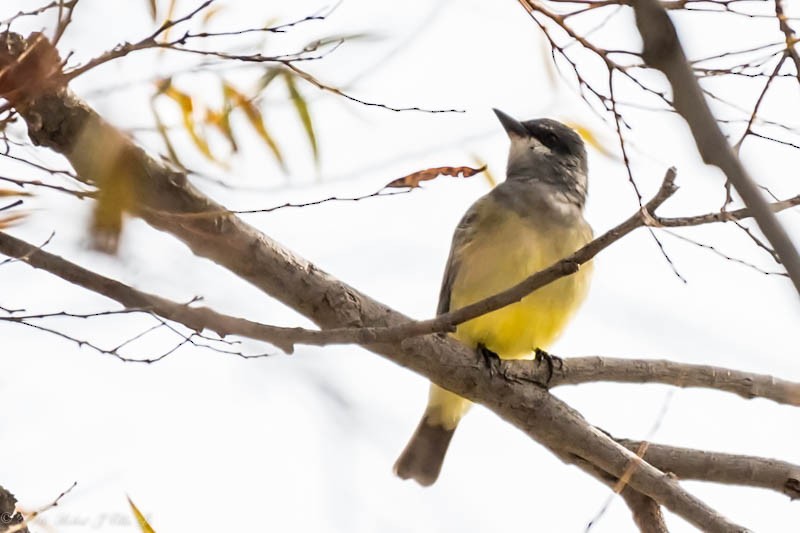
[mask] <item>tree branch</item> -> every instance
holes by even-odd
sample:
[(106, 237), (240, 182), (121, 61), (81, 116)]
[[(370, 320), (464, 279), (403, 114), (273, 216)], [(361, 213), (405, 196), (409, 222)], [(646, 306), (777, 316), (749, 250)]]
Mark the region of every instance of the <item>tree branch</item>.
[[(604, 381), (627, 383), (661, 383), (685, 388), (692, 387), (708, 388), (733, 393), (747, 399), (761, 397), (783, 404), (800, 406), (800, 384), (765, 375), (706, 365), (687, 364), (663, 360), (596, 357), (569, 357), (551, 369), (537, 360), (501, 361), (501, 372), (508, 380), (532, 383), (551, 388), (559, 386)], [(307, 338), (316, 341), (330, 332), (351, 332), (353, 337), (347, 342), (361, 343), (358, 333), (363, 329), (377, 331), (390, 331), (425, 322), (410, 321), (399, 326), (384, 328), (342, 328), (322, 331), (266, 325), (248, 320), (219, 313), (205, 307), (194, 307), (144, 292), (91, 271), (4, 232), (0, 232), (0, 253), (13, 257), (77, 285), (107, 297), (134, 311), (151, 312), (169, 320), (176, 321), (197, 332), (210, 329), (222, 337), (233, 334), (270, 343), (290, 353), (298, 339)], [(381, 342), (390, 342), (386, 336)]]
[(292, 350), (292, 345), (281, 341), (296, 328), (284, 328), (266, 325), (244, 319), (222, 314), (205, 307), (192, 307), (141, 291), (120, 282), (96, 273), (3, 232), (0, 232), (0, 253), (16, 258), (36, 268), (45, 270), (67, 281), (116, 301), (128, 309), (154, 313), (168, 320), (178, 322), (197, 332), (205, 330), (213, 331), (222, 337), (233, 334), (268, 342), (288, 352)]
[(675, 108), (689, 125), (701, 156), (706, 163), (719, 167), (734, 186), (745, 203), (752, 211), (758, 225), (775, 250), (796, 288), (800, 294), (800, 257), (791, 240), (728, 143), (711, 112), (679, 42), (675, 29), (666, 11), (658, 0), (636, 0), (631, 3), (635, 13), (636, 23), (644, 43), (642, 56), (646, 63), (664, 73), (672, 86)]
[[(651, 464), (682, 479), (764, 488), (784, 494), (793, 500), (800, 499), (800, 466), (783, 461), (759, 457), (715, 452), (648, 443), (643, 458)], [(642, 442), (618, 438), (619, 443), (633, 451), (640, 449)]]
[(654, 500), (635, 491), (626, 488), (620, 494), (628, 506), (633, 516), (634, 522), (639, 529), (641, 533), (669, 533), (660, 507)]
[[(64, 87), (33, 91), (27, 99), (20, 98), (18, 111), (26, 121), (31, 139), (66, 156), (80, 176), (98, 183), (116, 177), (98, 175), (97, 146), (117, 146), (115, 154), (124, 159), (128, 170), (123, 178), (131, 180), (130, 188), (141, 207), (134, 205), (131, 209), (154, 227), (171, 233), (188, 245), (195, 254), (211, 259), (325, 327), (392, 326), (407, 322), (408, 318), (337, 280), (278, 244), (231, 214), (210, 219), (176, 221), (159, 213), (188, 213), (223, 209), (190, 185), (184, 173), (171, 170), (148, 155)], [(716, 532), (746, 531), (743, 527), (728, 520), (687, 492), (673, 479), (641, 459), (586, 422), (580, 414), (539, 387), (511, 381), (487, 372), (481, 357), (455, 340), (436, 335), (409, 338), (399, 343), (375, 343), (367, 348), (420, 374), (446, 389), (486, 406), (542, 444), (559, 457), (573, 463), (584, 460), (618, 479), (629, 474), (628, 485), (674, 512), (702, 530)]]
[[(554, 368), (548, 386), (552, 387), (602, 381), (625, 383), (659, 383), (685, 388), (709, 388), (732, 393), (747, 399), (759, 397), (771, 400), (781, 404), (800, 406), (800, 383), (784, 380), (768, 375), (752, 373), (715, 366), (680, 363), (666, 360), (613, 358), (609, 357), (575, 357), (566, 359)], [(503, 361), (504, 371), (512, 378), (544, 383), (550, 375), (547, 366), (536, 361)]]

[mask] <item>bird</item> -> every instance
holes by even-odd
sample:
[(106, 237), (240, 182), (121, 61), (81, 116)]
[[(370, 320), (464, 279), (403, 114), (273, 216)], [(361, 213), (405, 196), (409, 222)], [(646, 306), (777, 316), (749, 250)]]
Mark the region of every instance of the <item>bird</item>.
[[(588, 185), (588, 161), (586, 148), (579, 133), (555, 119), (541, 118), (522, 122), (497, 109), (493, 110), (510, 140), (506, 179), (475, 202), (466, 212), (455, 229), (441, 287), (437, 311), (440, 315), (489, 297), (513, 286), (533, 274), (572, 254), (593, 239), (593, 230), (583, 217)], [(529, 294), (520, 301), (458, 325), (452, 336), (460, 342), (489, 356), (505, 359), (529, 359), (539, 354), (547, 358), (546, 349), (556, 340), (587, 296), (593, 267), (586, 262), (576, 273), (559, 279)], [(471, 402), (432, 383), (427, 407), (414, 433), (394, 465), (394, 473), (402, 479), (412, 479), (424, 486), (432, 485), (438, 478), (448, 447), (459, 422), (469, 409)]]

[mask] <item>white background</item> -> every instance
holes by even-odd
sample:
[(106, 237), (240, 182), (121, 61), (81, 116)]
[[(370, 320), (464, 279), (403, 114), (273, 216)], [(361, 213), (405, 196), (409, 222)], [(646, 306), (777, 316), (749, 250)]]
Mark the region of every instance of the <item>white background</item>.
[[(394, 478), (390, 469), (425, 407), (427, 381), (356, 347), (301, 348), (290, 358), (270, 347), (244, 342), (248, 352), (276, 352), (275, 357), (249, 360), (188, 347), (152, 366), (126, 363), (30, 328), (0, 322), (1, 480), (28, 510), (44, 505), (74, 481), (79, 483), (32, 531), (135, 531), (124, 495), (129, 494), (159, 533), (191, 531), (552, 531), (582, 532), (608, 499), (608, 489), (553, 456), (485, 409), (475, 408), (460, 426), (437, 484), (428, 490)], [(298, 119), (279, 88), (264, 97), (265, 120), (285, 151), (291, 173), (283, 175), (241, 116), (236, 123), (244, 147), (226, 169), (206, 163), (180, 133), (178, 113), (168, 101), (158, 104), (176, 129), (173, 137), (187, 165), (231, 182), (233, 190), (197, 178), (196, 185), (231, 209), (249, 209), (329, 197), (366, 195), (399, 176), (431, 166), (474, 164), (473, 154), (487, 161), (495, 176), (502, 177), (508, 141), (490, 110), (496, 106), (521, 119), (548, 116), (590, 127), (607, 149), (617, 152), (615, 133), (576, 96), (573, 83), (553, 77), (542, 34), (515, 1), (344, 1), (326, 21), (308, 22), (285, 34), (267, 36), (268, 53), (294, 52), (312, 39), (338, 33), (368, 32), (372, 38), (345, 45), (321, 61), (303, 65), (324, 80), (362, 99), (398, 106), (464, 109), (465, 114), (398, 113), (352, 103), (304, 84), (323, 154), (317, 171)], [(667, 235), (659, 234), (686, 283), (675, 277), (650, 236), (641, 230), (599, 255), (590, 298), (552, 352), (562, 356), (595, 355), (653, 358), (720, 365), (798, 380), (798, 297), (786, 278), (764, 275)], [(325, 270), (395, 309), (421, 319), (432, 316), (452, 230), (464, 210), (490, 187), (481, 175), (468, 180), (442, 178), (411, 194), (247, 216), (246, 220)], [(711, 391), (598, 384), (556, 389), (554, 393), (615, 436), (736, 453), (763, 455), (800, 463), (797, 409)], [(57, 232), (46, 249), (144, 290), (184, 302), (198, 295), (217, 310), (277, 325), (310, 325), (305, 320), (207, 260), (194, 258), (185, 246), (133, 219), (127, 223), (119, 256), (110, 258), (88, 250), (86, 225), (91, 204), (41, 192), (26, 204), (31, 216), (11, 232), (36, 244)], [(632, 125), (634, 175), (645, 196), (653, 193), (669, 165), (677, 166), (680, 190), (661, 213), (680, 215), (717, 211), (723, 199), (721, 174), (701, 164), (684, 123), (669, 114), (624, 109)], [(148, 106), (154, 78), (197, 63), (197, 57), (146, 52), (106, 65), (76, 80), (72, 87), (114, 124), (128, 129), (154, 153), (163, 152)], [(77, 65), (124, 40), (136, 41), (154, 30), (144, 0), (82, 0), (61, 46)], [(115, 304), (19, 263), (0, 268), (0, 305), (34, 312), (115, 310)], [(757, 531), (793, 531), (800, 518), (800, 508), (779, 493), (686, 482), (685, 487), (725, 515)], [(700, 14), (675, 17), (692, 58), (783, 39), (772, 21)], [(637, 202), (619, 159), (591, 150), (588, 219), (600, 233), (634, 212)], [(797, 194), (797, 152), (750, 138), (741, 155), (756, 178), (781, 197)], [(256, 3), (231, 1), (215, 22), (220, 31), (300, 18), (327, 6), (315, 1)], [(47, 324), (110, 348), (151, 323), (126, 317), (85, 321), (53, 320)], [(705, 227), (681, 233), (774, 271), (770, 258), (735, 227)], [(764, 106), (764, 115), (796, 126), (798, 83), (780, 79)], [(176, 78), (176, 85), (211, 105), (219, 106), (219, 79), (209, 74)], [(624, 14), (596, 36), (616, 45), (639, 46), (631, 17)], [(751, 108), (762, 82), (735, 84), (720, 80), (712, 86), (743, 108)], [(616, 499), (592, 532), (634, 531), (626, 506)], [(154, 356), (176, 340), (159, 332), (133, 346), (132, 356)], [(244, 89), (252, 85), (261, 72), (237, 67), (224, 74)], [(605, 69), (588, 55), (575, 54), (601, 87)], [(0, 175), (30, 177), (30, 169), (0, 158)], [(29, 0), (3, 1), (0, 19), (35, 5)], [(18, 32), (53, 27), (45, 16), (13, 24)], [(26, 155), (60, 168), (66, 164), (43, 149)], [(788, 212), (780, 217), (796, 239), (800, 233), (798, 215)], [(686, 522), (669, 515), (671, 531), (693, 531)], [(623, 84), (619, 94), (635, 102), (641, 95)], [(741, 116), (725, 106), (714, 107), (721, 116)], [(221, 39), (219, 47), (255, 41)], [(178, 2), (182, 14), (198, 2)], [(737, 140), (743, 124), (728, 129)]]

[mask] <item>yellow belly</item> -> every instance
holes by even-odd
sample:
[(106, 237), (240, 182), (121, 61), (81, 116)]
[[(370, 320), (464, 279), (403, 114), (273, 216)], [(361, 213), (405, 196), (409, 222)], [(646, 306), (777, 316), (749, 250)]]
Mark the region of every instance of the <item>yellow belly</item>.
[[(513, 215), (488, 236), (473, 240), (462, 252), (462, 265), (451, 291), (450, 310), (459, 308), (505, 290), (572, 253), (591, 239), (591, 232), (585, 224), (575, 228), (552, 228), (546, 233), (523, 224)], [(532, 293), (519, 302), (464, 323), (458, 327), (455, 336), (462, 342), (473, 347), (482, 344), (502, 358), (511, 359), (528, 357), (537, 348), (546, 349), (555, 341), (587, 294), (591, 272), (591, 264), (586, 264), (575, 274), (558, 280)]]
[[(494, 220), (490, 227), (482, 228), (470, 242), (454, 252), (460, 266), (452, 287), (449, 308), (453, 310), (486, 298), (509, 288), (535, 273), (566, 257), (591, 240), (592, 234), (590, 227), (582, 220), (573, 227), (555, 225), (537, 228), (509, 212), (499, 220)], [(516, 303), (459, 325), (454, 335), (461, 342), (471, 347), (481, 344), (504, 359), (531, 358), (535, 349), (547, 349), (558, 337), (587, 294), (592, 270), (592, 263), (586, 263), (575, 274), (562, 278), (537, 290)], [(432, 423), (453, 429), (471, 405), (467, 400), (432, 384), (427, 413)]]

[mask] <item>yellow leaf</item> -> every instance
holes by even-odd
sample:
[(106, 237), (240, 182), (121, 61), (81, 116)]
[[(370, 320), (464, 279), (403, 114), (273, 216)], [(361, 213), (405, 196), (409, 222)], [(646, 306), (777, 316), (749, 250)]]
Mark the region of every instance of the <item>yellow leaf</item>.
[(176, 164), (182, 168), (185, 168), (177, 155), (177, 153), (169, 138), (168, 132), (154, 104), (154, 101), (151, 100), (151, 110), (155, 116), (156, 128), (161, 137), (166, 147), (169, 160)]
[(137, 523), (139, 527), (143, 533), (155, 533), (155, 530), (150, 525), (144, 516), (139, 510), (129, 497), (127, 497), (128, 502), (136, 519)]
[(221, 5), (222, 4), (212, 5), (212, 6), (206, 10), (202, 18), (202, 22), (204, 26), (208, 24), (216, 15), (223, 11), (225, 6)]
[(252, 100), (247, 97), (227, 82), (223, 82), (223, 90), (225, 98), (234, 107), (241, 109), (257, 133), (269, 148), (284, 171), (286, 170), (285, 164), (279, 148), (277, 144), (266, 128), (262, 115), (259, 109), (253, 104)]
[(193, 100), (191, 96), (179, 90), (170, 84), (162, 89), (162, 93), (169, 97), (178, 104), (181, 110), (184, 128), (195, 146), (206, 158), (215, 163), (222, 164), (212, 153), (207, 142), (198, 132), (194, 117), (194, 107)]
[(205, 122), (219, 130), (223, 136), (229, 143), (233, 152), (238, 152), (238, 147), (230, 122), (230, 115), (231, 109), (229, 105), (226, 105), (222, 111), (218, 112), (210, 109), (206, 111), (206, 118)]
[(599, 139), (596, 133), (591, 129), (584, 125), (572, 122), (566, 122), (566, 124), (577, 132), (583, 139), (586, 143), (594, 148), (604, 155), (611, 158), (619, 159), (618, 155), (611, 149), (605, 146)]
[(294, 76), (287, 70), (284, 74), (284, 78), (289, 92), (290, 98), (297, 112), (310, 143), (315, 163), (319, 164), (318, 146), (310, 114), (307, 103), (297, 88), (295, 83)]
[[(173, 20), (174, 13), (177, 1), (178, 0), (171, 0), (167, 10), (166, 20)], [(163, 32), (162, 37), (162, 42), (169, 42), (169, 35), (171, 28), (169, 28)]]
[(473, 154), (472, 158), (477, 167), (483, 168), (483, 175), (486, 180), (491, 188), (493, 188), (497, 185), (497, 181), (489, 169), (487, 163), (483, 159), (478, 156)]

